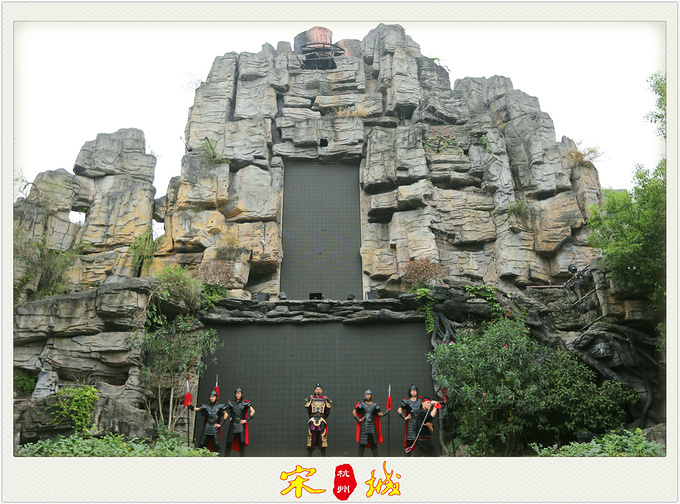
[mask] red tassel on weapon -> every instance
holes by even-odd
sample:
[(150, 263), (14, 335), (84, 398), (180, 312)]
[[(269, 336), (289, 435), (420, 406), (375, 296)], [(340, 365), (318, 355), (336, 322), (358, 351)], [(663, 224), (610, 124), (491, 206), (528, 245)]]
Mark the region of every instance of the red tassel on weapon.
[(183, 407), (185, 408), (190, 405), (193, 401), (193, 399), (189, 389), (189, 381), (187, 376), (187, 378), (186, 387), (187, 391), (185, 394), (183, 403)]
[(216, 394), (217, 398), (219, 398), (219, 394), (218, 379), (218, 375), (216, 375), (216, 381), (215, 385), (214, 390)]

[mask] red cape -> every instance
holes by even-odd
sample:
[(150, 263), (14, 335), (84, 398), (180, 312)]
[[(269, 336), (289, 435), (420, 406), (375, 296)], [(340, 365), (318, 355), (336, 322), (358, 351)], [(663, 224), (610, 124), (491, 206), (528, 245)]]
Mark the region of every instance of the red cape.
[[(374, 421), (376, 428), (376, 435), (377, 445), (380, 445), (383, 441), (383, 437), (381, 427), (381, 420), (380, 416), (375, 416)], [(356, 422), (356, 441), (360, 443), (360, 422)], [(357, 412), (357, 417), (361, 419), (364, 416)], [(355, 407), (355, 409), (358, 408), (361, 403), (362, 402), (358, 402)], [(370, 447), (370, 441), (365, 444)]]

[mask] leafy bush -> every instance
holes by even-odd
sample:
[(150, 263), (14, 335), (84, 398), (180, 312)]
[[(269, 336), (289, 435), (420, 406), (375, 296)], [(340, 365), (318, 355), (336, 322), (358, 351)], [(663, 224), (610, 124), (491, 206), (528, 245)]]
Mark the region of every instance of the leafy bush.
[(108, 434), (102, 437), (96, 437), (87, 431), (67, 437), (59, 436), (52, 439), (39, 441), (35, 443), (23, 445), (16, 451), (15, 456), (22, 457), (208, 457), (218, 455), (204, 448), (194, 449), (183, 446), (178, 437), (169, 435), (159, 437), (154, 444), (136, 438), (127, 439), (117, 434)]
[(560, 350), (549, 355), (542, 366), (541, 373), (542, 409), (537, 414), (537, 428), (551, 439), (557, 438), (564, 441), (573, 439), (575, 432), (604, 432), (610, 429), (619, 427), (625, 423), (627, 415), (622, 406), (633, 404), (638, 398), (638, 394), (620, 382), (606, 380), (598, 388), (595, 372), (584, 364), (573, 354), (565, 350)]
[(74, 430), (77, 432), (83, 431), (89, 427), (91, 423), (92, 407), (99, 396), (96, 388), (92, 386), (86, 386), (74, 388), (61, 388), (57, 393), (57, 403), (47, 408), (47, 410), (56, 412), (55, 418), (52, 423), (57, 424), (62, 422), (68, 418), (72, 419)]
[(202, 308), (206, 310), (214, 307), (217, 300), (227, 298), (229, 294), (228, 288), (223, 285), (215, 284), (203, 284), (203, 289), (205, 296), (205, 300), (202, 306)]
[(193, 313), (200, 305), (202, 293), (202, 286), (201, 281), (190, 276), (186, 269), (178, 265), (164, 266), (156, 276), (158, 283), (153, 295), (162, 300), (180, 300), (184, 302), (189, 313)]
[(506, 209), (508, 213), (516, 215), (525, 215), (529, 213), (529, 206), (527, 202), (523, 200), (515, 200), (507, 204)]
[(588, 443), (578, 443), (574, 442), (561, 447), (554, 445), (546, 448), (534, 443), (530, 445), (539, 457), (650, 457), (665, 456), (663, 446), (653, 441), (648, 441), (638, 427), (634, 432), (623, 430), (619, 432), (612, 431), (602, 436), (597, 437)]
[(435, 369), (435, 379), (441, 386), (446, 388), (449, 399), (447, 406), (459, 420), (459, 436), (469, 445), (469, 452), (473, 455), (487, 455), (503, 451), (507, 454), (523, 446), (523, 431), (531, 425), (532, 416), (540, 408), (540, 374), (538, 366), (531, 364), (539, 353), (538, 345), (528, 337), (528, 330), (521, 320), (501, 319), (490, 323), (484, 332), (462, 331), (457, 334), (458, 342), (439, 346), (428, 356)]
[(483, 331), (466, 330), (458, 332), (458, 342), (438, 346), (428, 357), (434, 368), (436, 382), (446, 389), (449, 400), (447, 407), (459, 423), (458, 435), (468, 446), (472, 455), (507, 455), (524, 451), (529, 442), (541, 441), (557, 433), (566, 440), (585, 429), (595, 432), (620, 427), (625, 417), (623, 406), (636, 398), (635, 393), (625, 389), (619, 384), (604, 382), (599, 388), (594, 381), (594, 374), (567, 352), (550, 352), (531, 339), (523, 320), (501, 318), (488, 323)]
[(431, 334), (434, 329), (434, 311), (435, 299), (430, 294), (430, 290), (424, 286), (416, 290), (417, 299), (423, 303), (423, 305), (417, 309), (425, 313), (425, 325), (427, 334)]
[(20, 369), (14, 369), (13, 378), (13, 385), (15, 391), (21, 394), (30, 394), (34, 390), (37, 380), (36, 376), (33, 375)]
[(404, 275), (400, 278), (408, 288), (413, 291), (420, 288), (432, 286), (437, 284), (444, 274), (443, 270), (440, 264), (432, 261), (426, 257), (419, 259), (413, 259), (408, 262), (404, 269)]
[(75, 257), (83, 251), (83, 247), (77, 247), (68, 251), (61, 251), (48, 248), (46, 233), (36, 238), (29, 237), (22, 228), (14, 227), (14, 259), (25, 264), (26, 272), (14, 285), (14, 301), (18, 300), (24, 292), (26, 285), (37, 277), (38, 281), (34, 299), (38, 299), (67, 292), (72, 287), (62, 282), (63, 275), (67, 268), (72, 265)]
[(160, 242), (153, 239), (153, 231), (150, 226), (145, 232), (136, 237), (131, 245), (128, 253), (132, 255), (132, 262), (134, 267), (138, 269), (142, 267), (145, 261), (152, 259), (154, 251), (157, 249)]

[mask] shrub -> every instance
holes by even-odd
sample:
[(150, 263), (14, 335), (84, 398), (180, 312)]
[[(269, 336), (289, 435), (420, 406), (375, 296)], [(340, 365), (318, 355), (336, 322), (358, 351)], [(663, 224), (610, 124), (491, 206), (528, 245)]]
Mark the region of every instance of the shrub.
[(52, 423), (57, 424), (62, 422), (68, 418), (72, 420), (74, 429), (77, 433), (90, 427), (91, 421), (92, 407), (99, 396), (96, 388), (92, 386), (85, 386), (74, 388), (61, 388), (57, 393), (57, 403), (47, 408), (48, 411), (56, 411), (55, 418)]
[(539, 457), (648, 457), (665, 456), (664, 447), (654, 441), (648, 441), (638, 427), (634, 432), (623, 430), (618, 432), (612, 431), (602, 436), (597, 437), (588, 443), (580, 443), (574, 442), (561, 447), (555, 445), (545, 448), (538, 444), (532, 442), (531, 447)]
[(552, 440), (556, 437), (563, 441), (573, 440), (576, 433), (583, 432), (592, 432), (599, 433), (620, 427), (626, 420), (627, 415), (623, 406), (633, 404), (638, 398), (638, 394), (620, 382), (606, 380), (598, 387), (595, 372), (584, 364), (573, 354), (564, 349), (550, 354), (541, 369), (542, 410), (537, 413), (536, 424), (537, 429)]
[(117, 434), (108, 434), (102, 437), (96, 437), (90, 432), (86, 431), (69, 437), (59, 436), (52, 439), (39, 441), (35, 443), (23, 445), (16, 451), (15, 456), (22, 457), (158, 457), (208, 457), (218, 455), (204, 448), (194, 449), (183, 446), (177, 435), (161, 435), (154, 444), (135, 438), (127, 439)]
[(529, 206), (527, 202), (523, 200), (515, 200), (507, 204), (506, 209), (508, 213), (520, 216), (525, 215), (529, 213)]
[(156, 276), (158, 282), (154, 295), (163, 300), (169, 300), (171, 299), (184, 301), (188, 311), (192, 313), (197, 309), (201, 301), (201, 290), (202, 286), (200, 280), (190, 276), (186, 269), (178, 265), (165, 266)]
[(30, 394), (34, 390), (37, 380), (36, 376), (33, 375), (20, 369), (14, 369), (13, 378), (13, 386), (15, 391), (21, 394)]
[(530, 364), (539, 352), (538, 345), (528, 338), (528, 330), (521, 320), (500, 319), (489, 323), (484, 332), (464, 331), (458, 333), (458, 342), (439, 346), (428, 356), (435, 369), (435, 381), (446, 388), (449, 399), (447, 406), (459, 420), (459, 435), (469, 447), (469, 452), (474, 455), (488, 455), (503, 451), (508, 454), (522, 447), (523, 430), (531, 424), (531, 417), (539, 407), (540, 397), (538, 386), (540, 375), (538, 367)]
[(568, 352), (550, 352), (531, 339), (522, 319), (502, 318), (489, 322), (482, 331), (459, 331), (458, 342), (438, 346), (428, 357), (433, 366), (437, 383), (446, 389), (449, 400), (447, 407), (459, 422), (458, 435), (468, 446), (472, 455), (507, 455), (523, 451), (529, 442), (536, 442), (557, 434), (564, 440), (575, 437), (576, 433), (585, 430), (597, 433), (608, 429), (620, 427), (625, 419), (624, 406), (637, 398), (636, 394), (620, 384), (606, 381), (599, 388), (595, 381), (595, 374)]
[(433, 262), (429, 259), (425, 258), (413, 259), (408, 262), (405, 267), (405, 272), (401, 279), (410, 290), (436, 285), (444, 274), (443, 269), (439, 263)]
[(129, 249), (128, 254), (132, 254), (132, 262), (134, 267), (138, 269), (142, 267), (145, 261), (151, 260), (156, 249), (157, 249), (160, 242), (153, 239), (153, 231), (150, 226), (147, 230), (135, 238)]
[(83, 252), (83, 247), (77, 247), (68, 251), (55, 250), (48, 247), (46, 233), (36, 238), (29, 237), (22, 228), (14, 227), (14, 256), (16, 260), (24, 263), (26, 267), (26, 272), (14, 285), (14, 297), (15, 301), (21, 297), (27, 284), (34, 278), (39, 278), (34, 299), (65, 293), (72, 287), (62, 282), (62, 277), (67, 268), (73, 264), (75, 256)]

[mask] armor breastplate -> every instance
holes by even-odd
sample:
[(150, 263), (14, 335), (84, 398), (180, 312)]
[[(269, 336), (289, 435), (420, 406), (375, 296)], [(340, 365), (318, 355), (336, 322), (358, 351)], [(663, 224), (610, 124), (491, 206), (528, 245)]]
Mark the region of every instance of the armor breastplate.
[(361, 430), (366, 432), (366, 434), (375, 434), (375, 427), (374, 418), (380, 410), (379, 406), (375, 403), (371, 403), (361, 402), (357, 410), (362, 413), (362, 414), (365, 419), (361, 426)]
[(407, 422), (407, 439), (415, 439), (417, 432), (418, 427), (414, 418), (414, 412), (418, 411), (421, 407), (422, 403), (422, 398), (417, 398), (414, 402), (410, 398), (402, 400), (402, 409), (406, 410), (408, 414), (411, 414), (411, 418)]
[(228, 406), (231, 411), (232, 415), (231, 422), (233, 426), (233, 432), (240, 433), (244, 431), (244, 426), (240, 422), (240, 420), (245, 419), (245, 411), (250, 405), (249, 401), (244, 400), (240, 401), (231, 400), (233, 401), (229, 401)]
[(220, 422), (219, 415), (220, 410), (224, 409), (225, 405), (216, 403), (214, 404), (209, 404), (200, 406), (205, 412), (206, 425), (205, 426), (205, 434), (214, 434), (216, 430), (214, 426), (215, 424)]
[(320, 425), (323, 422), (325, 422), (324, 415), (326, 408), (326, 401), (325, 397), (318, 398), (316, 397), (312, 397), (311, 402), (311, 416), (310, 421), (316, 426)]

